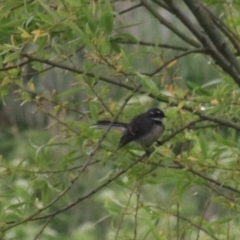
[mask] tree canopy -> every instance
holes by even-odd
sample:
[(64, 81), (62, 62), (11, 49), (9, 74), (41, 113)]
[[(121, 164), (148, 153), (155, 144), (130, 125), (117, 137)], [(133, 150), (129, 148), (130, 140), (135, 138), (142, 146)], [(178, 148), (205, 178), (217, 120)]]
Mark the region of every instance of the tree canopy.
[[(1, 13), (0, 44), (0, 94), (1, 98), (0, 137), (1, 210), (0, 239), (13, 240), (92, 239), (162, 239), (175, 240), (194, 239), (239, 239), (240, 186), (239, 109), (240, 85), (240, 35), (239, 31), (240, 5), (239, 1), (195, 0), (112, 1), (74, 0), (9, 0), (0, 2)], [(97, 130), (90, 127), (98, 120), (105, 119), (127, 121), (152, 107), (163, 109), (167, 117), (164, 121), (165, 133), (161, 138), (162, 146), (154, 145), (150, 155), (146, 154), (143, 148), (136, 144), (129, 144), (116, 152), (121, 134), (117, 131)]]

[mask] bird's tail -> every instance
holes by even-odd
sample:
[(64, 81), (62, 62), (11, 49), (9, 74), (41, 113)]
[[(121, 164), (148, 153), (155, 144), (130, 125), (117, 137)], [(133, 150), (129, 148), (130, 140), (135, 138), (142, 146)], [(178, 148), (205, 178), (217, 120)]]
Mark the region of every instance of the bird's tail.
[(112, 123), (111, 121), (107, 120), (101, 120), (99, 121), (91, 127), (94, 128), (98, 128), (105, 129), (109, 127), (111, 124), (111, 129), (119, 130), (123, 131), (126, 130), (127, 126), (127, 124), (125, 123), (118, 122), (114, 122)]

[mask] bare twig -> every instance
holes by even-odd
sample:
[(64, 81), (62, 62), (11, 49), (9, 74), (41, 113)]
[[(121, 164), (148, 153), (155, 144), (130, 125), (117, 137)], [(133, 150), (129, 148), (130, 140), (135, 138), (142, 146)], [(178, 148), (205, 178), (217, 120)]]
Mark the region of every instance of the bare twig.
[(91, 90), (95, 95), (102, 105), (113, 118), (114, 115), (111, 110), (105, 103), (104, 101), (98, 94), (90, 84), (88, 85)]
[(8, 71), (9, 70), (18, 68), (23, 66), (31, 62), (33, 60), (27, 59), (29, 60), (26, 60), (18, 64), (5, 67), (1, 68), (0, 67), (0, 72), (3, 71), (1, 72)]
[(126, 213), (131, 201), (131, 199), (134, 193), (136, 188), (137, 188), (138, 181), (137, 181), (134, 186), (128, 198), (127, 202), (123, 211), (121, 215), (121, 216), (117, 229), (114, 239), (117, 240), (118, 238), (119, 233), (124, 219), (125, 213)]
[(53, 216), (49, 217), (49, 218), (43, 226), (39, 232), (35, 237), (34, 240), (37, 240), (43, 232), (44, 230), (54, 217), (55, 216)]
[[(17, 168), (13, 170), (13, 171), (23, 172), (31, 174), (56, 174), (65, 172), (69, 172), (75, 170), (76, 170), (83, 167), (83, 165), (79, 165), (81, 166), (71, 167), (73, 168), (68, 168), (63, 170), (49, 171), (38, 171), (22, 169)], [(11, 169), (8, 167), (1, 165), (0, 166), (1, 168), (5, 168), (7, 172), (8, 171), (12, 171), (12, 169)], [(100, 162), (100, 160), (96, 160), (87, 165), (89, 166), (93, 165), (99, 162)]]
[[(188, 167), (186, 170), (194, 174), (195, 175), (199, 176), (199, 177), (212, 183), (213, 183), (218, 186), (226, 189), (232, 191), (230, 192), (234, 192), (240, 194), (240, 190), (237, 189), (225, 184), (218, 182), (218, 181), (206, 176), (205, 176), (202, 174), (193, 169)], [(183, 164), (178, 161), (175, 161), (176, 164), (180, 167), (184, 169), (186, 167)]]
[(142, 4), (140, 3), (138, 4), (137, 4), (128, 8), (128, 9), (123, 10), (117, 13), (119, 15), (126, 13), (135, 9), (142, 6)]
[(186, 129), (187, 129), (199, 122), (204, 121), (203, 119), (199, 118), (198, 119), (191, 121), (186, 124), (174, 132), (169, 136), (165, 137), (162, 141), (162, 143), (166, 143), (167, 142), (178, 134), (185, 130)]
[(211, 183), (213, 183), (218, 186), (222, 188), (224, 188), (231, 191), (232, 192), (240, 194), (240, 190), (237, 189), (223, 183), (219, 182), (218, 181), (204, 175), (196, 171), (191, 168), (185, 166), (178, 161), (176, 161), (178, 160), (174, 161), (175, 165), (165, 165), (161, 163), (157, 162), (148, 161), (147, 164), (152, 165), (158, 167), (156, 166), (171, 168), (178, 170), (184, 169), (189, 172)]
[(136, 193), (137, 198), (136, 205), (136, 210), (134, 216), (134, 240), (135, 240), (139, 239), (137, 237), (138, 221), (138, 215), (139, 207), (140, 207), (139, 205), (140, 201), (141, 185), (139, 184), (139, 180), (137, 183), (138, 185), (136, 189), (137, 192)]
[(177, 240), (178, 240), (182, 239), (179, 237), (181, 237), (180, 230), (180, 217), (179, 219), (180, 213), (180, 205), (181, 204), (177, 203), (177, 214), (176, 215), (177, 221), (176, 225), (177, 225), (176, 229), (177, 227), (177, 235), (176, 233), (177, 237)]
[[(203, 222), (205, 214), (207, 210), (210, 203), (210, 202), (212, 195), (213, 191), (212, 190), (209, 196), (205, 205), (205, 207), (203, 211), (202, 216), (200, 220), (199, 226), (202, 227)], [(200, 236), (200, 229), (199, 227), (196, 240), (198, 240)]]
[(53, 119), (60, 124), (64, 126), (64, 127), (77, 135), (79, 135), (79, 132), (74, 129), (70, 127), (69, 126), (69, 125), (62, 121), (56, 116), (51, 112), (46, 110), (46, 109), (39, 107), (38, 106), (39, 111), (43, 112), (44, 113), (49, 116), (49, 117)]

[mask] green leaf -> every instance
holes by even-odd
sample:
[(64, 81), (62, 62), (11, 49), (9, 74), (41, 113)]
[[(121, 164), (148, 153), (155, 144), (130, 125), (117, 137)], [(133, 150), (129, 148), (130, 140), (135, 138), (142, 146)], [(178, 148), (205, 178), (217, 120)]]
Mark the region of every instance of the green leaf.
[(158, 87), (156, 85), (152, 79), (144, 75), (137, 73), (137, 74), (140, 78), (142, 85), (145, 90), (150, 93), (159, 93)]
[(219, 135), (216, 135), (216, 137), (218, 141), (218, 143), (219, 143), (226, 147), (235, 148), (239, 148), (239, 141), (235, 141), (233, 137), (232, 139), (225, 138)]
[(18, 221), (23, 217), (19, 214), (16, 213), (18, 212), (10, 212), (12, 213), (8, 213), (4, 216), (3, 221), (8, 222), (14, 222)]
[(18, 57), (19, 59), (19, 52), (15, 51), (17, 52), (11, 53), (5, 56), (3, 63), (7, 63), (11, 61), (16, 60)]
[(109, 42), (112, 49), (113, 50), (118, 53), (122, 52), (121, 51), (121, 46), (117, 43), (119, 42), (114, 39), (110, 39)]
[(118, 200), (114, 200), (107, 198), (106, 198), (104, 206), (109, 212), (114, 214), (119, 213), (121, 213), (124, 208), (124, 205), (119, 202)]
[(0, 57), (0, 68), (4, 67), (3, 66), (3, 60), (1, 55)]
[(55, 21), (60, 21), (59, 17), (57, 13), (56, 11), (55, 13), (54, 9), (53, 11), (49, 5), (44, 3), (44, 2), (40, 0), (38, 1), (41, 5), (44, 9), (45, 9), (48, 14), (48, 15), (52, 16)]
[(89, 104), (90, 110), (91, 115), (92, 119), (97, 120), (98, 118), (98, 112), (99, 110), (96, 104)]
[(21, 207), (27, 203), (25, 202), (21, 202), (19, 203), (13, 204), (8, 207), (7, 209), (9, 210), (13, 210), (18, 208)]
[(205, 84), (200, 87), (202, 88), (206, 88), (211, 86), (218, 85), (223, 82), (223, 79), (217, 78), (219, 79), (216, 79), (212, 80)]
[(109, 0), (106, 0), (105, 3), (105, 8), (102, 16), (101, 17), (101, 18), (100, 23), (101, 21), (103, 28), (104, 26), (104, 30), (107, 35), (110, 35), (112, 33), (113, 27), (113, 23), (114, 19), (112, 10), (112, 6)]
[(61, 93), (57, 95), (57, 98), (62, 99), (67, 97), (68, 96), (74, 96), (76, 94), (81, 92), (82, 90), (83, 89), (79, 87), (75, 87), (73, 88), (68, 90)]
[(41, 197), (42, 197), (41, 199), (43, 203), (44, 207), (45, 206), (48, 204), (49, 196), (49, 188), (47, 183), (44, 183), (42, 186)]
[(208, 157), (208, 146), (209, 146), (204, 136), (201, 134), (199, 138), (199, 142), (201, 150), (201, 154), (203, 157), (203, 158), (207, 159)]
[(105, 13), (104, 13), (100, 21), (101, 21), (102, 25), (104, 28), (104, 32), (108, 35), (110, 35), (112, 33), (113, 27), (113, 16), (111, 12), (107, 12)]
[(127, 33), (123, 33), (116, 35), (111, 39), (120, 43), (123, 41), (129, 41), (134, 43), (138, 43), (138, 39), (133, 36), (133, 35)]

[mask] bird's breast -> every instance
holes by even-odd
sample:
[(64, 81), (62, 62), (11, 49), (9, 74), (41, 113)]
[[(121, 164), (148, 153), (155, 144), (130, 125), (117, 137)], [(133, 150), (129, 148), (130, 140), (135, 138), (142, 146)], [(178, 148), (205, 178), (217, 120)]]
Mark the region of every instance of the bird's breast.
[(162, 124), (155, 124), (149, 132), (149, 133), (137, 139), (137, 143), (138, 141), (141, 145), (148, 146), (152, 145), (155, 141), (157, 141), (159, 137), (163, 134), (164, 130), (164, 125)]

